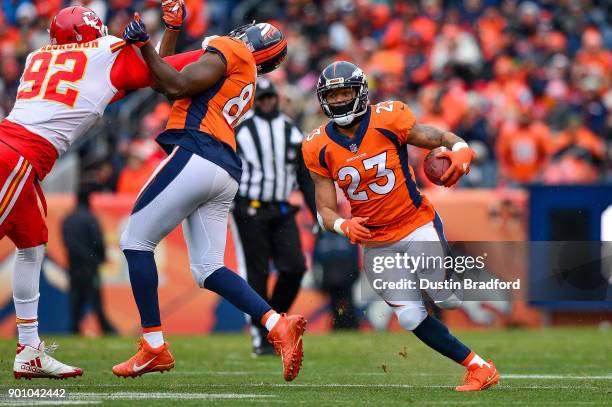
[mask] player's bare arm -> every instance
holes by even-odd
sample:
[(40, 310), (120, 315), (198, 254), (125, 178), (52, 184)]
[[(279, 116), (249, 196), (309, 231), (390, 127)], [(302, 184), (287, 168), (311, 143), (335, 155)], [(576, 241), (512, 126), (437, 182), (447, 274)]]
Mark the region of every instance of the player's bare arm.
[(205, 91), (212, 87), (225, 75), (226, 65), (221, 56), (214, 53), (206, 53), (198, 60), (186, 66), (179, 72), (159, 55), (151, 44), (145, 26), (136, 15), (134, 20), (129, 23), (124, 32), (123, 36), (126, 41), (139, 47), (144, 60), (150, 70), (154, 83), (154, 88), (164, 94), (171, 99), (180, 99), (196, 95)]
[(446, 172), (440, 179), (446, 187), (454, 186), (463, 174), (469, 173), (469, 166), (475, 155), (473, 151), (463, 139), (451, 132), (441, 130), (431, 125), (416, 123), (412, 128), (407, 140), (408, 144), (414, 145), (418, 147), (429, 149), (440, 147), (445, 147), (449, 150), (437, 153), (436, 157), (446, 157), (451, 160), (451, 164), (449, 168)]
[(219, 55), (212, 53), (206, 53), (198, 60), (184, 67), (182, 71), (178, 71), (159, 56), (149, 43), (140, 48), (143, 57), (149, 68), (155, 83), (155, 88), (171, 99), (180, 99), (193, 96), (207, 90), (216, 84), (225, 74), (227, 67)]
[(163, 34), (162, 39), (160, 43), (159, 52), (160, 57), (165, 57), (169, 56), (174, 55), (178, 38), (180, 31), (177, 31), (166, 29)]
[(310, 170), (310, 174), (315, 186), (315, 196), (317, 212), (321, 222), (326, 230), (333, 230), (333, 226), (335, 221), (340, 218), (338, 211), (336, 191), (334, 183), (332, 179), (320, 175)]
[(451, 132), (441, 130), (431, 125), (416, 123), (412, 128), (408, 138), (408, 144), (427, 149), (433, 149), (442, 146), (451, 149), (456, 143), (465, 142), (463, 139)]
[(186, 16), (186, 12), (184, 0), (165, 0), (161, 2), (162, 7), (163, 19), (165, 27), (165, 31), (159, 49), (159, 56), (164, 57), (169, 56), (174, 54), (177, 40), (184, 20)]
[(326, 230), (333, 231), (337, 233), (345, 235), (350, 239), (352, 243), (359, 243), (370, 239), (371, 235), (369, 230), (363, 225), (367, 222), (367, 218), (362, 218), (356, 217), (349, 219), (342, 218), (338, 213), (337, 198), (335, 185), (332, 179), (327, 177), (322, 176), (310, 170), (310, 174), (315, 186), (315, 194), (316, 204), (319, 220), (323, 225)]

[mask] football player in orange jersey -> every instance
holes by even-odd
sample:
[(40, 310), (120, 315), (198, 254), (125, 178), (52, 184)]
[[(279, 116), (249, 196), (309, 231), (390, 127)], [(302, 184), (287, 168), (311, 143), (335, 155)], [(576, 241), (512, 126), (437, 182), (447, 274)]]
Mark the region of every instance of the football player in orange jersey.
[(156, 139), (169, 155), (157, 169), (139, 195), (120, 242), (128, 263), (131, 285), (140, 314), (143, 333), (138, 352), (128, 360), (113, 367), (113, 374), (123, 377), (134, 377), (150, 372), (170, 370), (176, 363), (163, 338), (157, 291), (158, 279), (153, 252), (159, 241), (182, 222), (189, 254), (191, 272), (198, 285), (217, 293), (266, 327), (269, 332), (268, 339), (282, 357), (284, 379), (290, 382), (298, 375), (303, 357), (302, 337), (306, 322), (301, 315), (278, 314), (238, 275), (224, 266), (224, 256), (229, 208), (237, 190), (241, 176), (241, 159), (237, 156), (234, 128), (253, 103), (256, 75), (273, 71), (283, 60), (287, 51), (287, 42), (282, 33), (273, 25), (265, 23), (242, 26), (226, 36), (207, 38), (203, 44), (204, 52), (198, 60), (187, 65), (179, 72), (160, 57), (151, 45), (144, 25), (137, 18), (126, 27), (123, 39), (138, 46), (155, 82), (154, 87), (175, 101), (166, 130)]
[[(314, 181), (319, 223), (326, 229), (346, 236), (354, 243), (361, 243), (364, 247), (365, 274), (380, 273), (381, 258), (390, 270), (388, 276), (400, 276), (415, 279), (418, 273), (406, 273), (395, 259), (404, 255), (419, 256), (424, 251), (437, 256), (444, 256), (446, 247), (441, 222), (432, 205), (417, 189), (412, 169), (408, 163), (407, 144), (429, 149), (444, 146), (449, 149), (439, 154), (450, 159), (452, 164), (441, 179), (448, 188), (453, 185), (467, 172), (474, 153), (461, 138), (450, 132), (443, 132), (434, 127), (418, 123), (409, 108), (403, 102), (391, 101), (369, 106), (367, 79), (362, 70), (352, 63), (341, 61), (333, 63), (324, 69), (318, 81), (317, 94), (323, 111), (331, 120), (311, 133), (302, 145), (304, 159)], [(418, 284), (416, 289), (399, 291), (399, 297), (389, 290), (383, 290), (385, 301), (393, 308), (401, 325), (433, 349), (467, 367), (463, 385), (456, 387), (457, 391), (479, 391), (499, 382), (499, 375), (490, 359), (487, 363), (452, 335), (444, 324), (427, 313)], [(339, 216), (334, 180), (343, 191), (351, 206), (352, 219), (344, 219)], [(457, 296), (435, 302), (440, 306), (457, 304)]]

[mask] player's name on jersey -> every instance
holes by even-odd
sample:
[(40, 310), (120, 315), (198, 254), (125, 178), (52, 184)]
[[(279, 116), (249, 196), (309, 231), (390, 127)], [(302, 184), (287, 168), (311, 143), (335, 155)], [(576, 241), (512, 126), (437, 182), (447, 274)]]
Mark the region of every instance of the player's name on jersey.
[(82, 49), (86, 49), (99, 48), (99, 41), (97, 40), (83, 43), (76, 43), (57, 45), (48, 45), (41, 48), (40, 47), (40, 51), (50, 51), (61, 50)]

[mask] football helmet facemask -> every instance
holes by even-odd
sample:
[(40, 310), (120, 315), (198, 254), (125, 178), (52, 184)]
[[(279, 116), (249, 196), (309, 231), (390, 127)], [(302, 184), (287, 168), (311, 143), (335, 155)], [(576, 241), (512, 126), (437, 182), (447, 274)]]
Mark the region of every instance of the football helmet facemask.
[[(346, 61), (338, 61), (327, 66), (320, 75), (317, 86), (317, 95), (322, 109), (325, 115), (341, 126), (348, 126), (357, 118), (365, 114), (369, 102), (368, 97), (368, 89), (367, 78), (364, 72), (354, 64)], [(332, 105), (328, 103), (326, 97), (329, 91), (344, 88), (353, 88), (355, 91), (355, 97), (350, 101), (341, 105)]]

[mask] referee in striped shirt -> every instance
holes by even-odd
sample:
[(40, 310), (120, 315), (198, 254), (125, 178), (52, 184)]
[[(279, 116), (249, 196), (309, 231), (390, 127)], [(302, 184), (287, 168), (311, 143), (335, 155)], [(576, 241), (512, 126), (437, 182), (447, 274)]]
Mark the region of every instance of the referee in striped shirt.
[[(300, 208), (288, 203), (289, 195), (299, 186), (305, 202), (316, 219), (316, 210), (313, 184), (301, 154), (302, 133), (279, 109), (279, 98), (275, 86), (263, 76), (257, 80), (254, 110), (236, 129), (237, 151), (242, 160), (243, 173), (233, 213), (246, 265), (248, 283), (279, 312), (287, 312), (297, 295), (306, 266), (295, 217)], [(257, 321), (252, 323), (253, 355), (273, 354), (274, 350), (265, 338), (268, 331)], [(269, 266), (271, 258), (278, 273), (278, 279), (271, 295), (267, 293)]]

